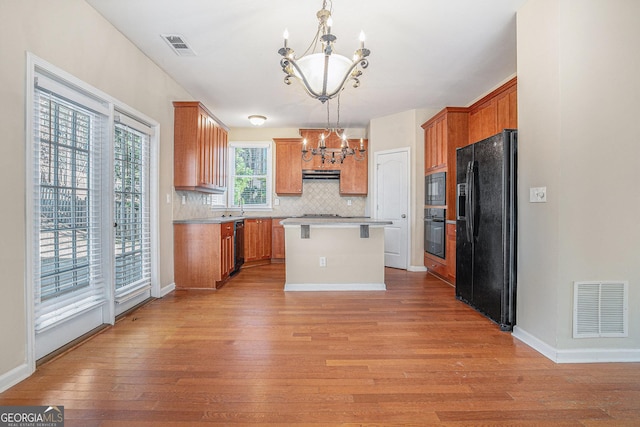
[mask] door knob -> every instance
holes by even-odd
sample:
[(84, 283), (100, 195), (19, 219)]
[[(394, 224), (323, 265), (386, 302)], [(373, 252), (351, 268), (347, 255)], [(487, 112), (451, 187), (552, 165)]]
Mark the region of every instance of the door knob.
[(406, 218), (406, 214), (402, 214), (401, 217), (402, 218)]

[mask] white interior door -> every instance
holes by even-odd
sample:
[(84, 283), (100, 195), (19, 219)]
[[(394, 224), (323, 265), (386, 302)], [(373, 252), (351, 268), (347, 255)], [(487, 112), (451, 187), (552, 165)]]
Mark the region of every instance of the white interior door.
[(409, 170), (407, 149), (399, 151), (376, 153), (376, 205), (375, 210), (377, 219), (392, 221), (392, 224), (385, 227), (385, 266), (403, 269), (408, 269), (408, 223), (409, 201), (408, 176)]

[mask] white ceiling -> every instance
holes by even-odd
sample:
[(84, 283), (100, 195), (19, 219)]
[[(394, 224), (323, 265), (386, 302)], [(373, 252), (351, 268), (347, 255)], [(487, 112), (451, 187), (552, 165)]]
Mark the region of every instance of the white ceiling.
[[(285, 28), (290, 32), (289, 47), (300, 53), (305, 51), (315, 33), (317, 22), (315, 15), (322, 5), (322, 0), (87, 0), (95, 9), (229, 127), (250, 127), (247, 117), (252, 114), (267, 115), (266, 127), (322, 128), (327, 124), (327, 107), (308, 96), (299, 84), (285, 85), (278, 52), (283, 42), (282, 35)], [(333, 0), (333, 32), (337, 37), (336, 50), (349, 58), (357, 47), (360, 30), (366, 32), (366, 47), (370, 49), (369, 66), (364, 72), (359, 89), (347, 86), (340, 99), (340, 125), (347, 128), (366, 127), (370, 119), (412, 109), (468, 105), (516, 73), (516, 45), (515, 12), (527, 0)], [(177, 57), (160, 34), (181, 34), (198, 55), (191, 57)], [(331, 101), (331, 123), (335, 126), (336, 114), (336, 100)]]

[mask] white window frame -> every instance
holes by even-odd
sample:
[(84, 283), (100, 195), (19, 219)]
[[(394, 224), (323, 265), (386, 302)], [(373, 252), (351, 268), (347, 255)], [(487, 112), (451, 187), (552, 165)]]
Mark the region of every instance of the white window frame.
[[(33, 104), (35, 95), (34, 80), (37, 74), (45, 74), (61, 84), (67, 86), (70, 91), (77, 91), (88, 95), (107, 108), (108, 120), (106, 126), (108, 130), (108, 157), (112, 155), (113, 131), (115, 115), (119, 113), (134, 117), (148, 126), (153, 130), (150, 140), (151, 157), (150, 162), (150, 206), (154, 207), (150, 215), (152, 244), (151, 249), (151, 297), (161, 297), (159, 278), (159, 213), (157, 208), (159, 199), (158, 195), (159, 171), (159, 145), (160, 135), (158, 122), (44, 60), (28, 51), (26, 57), (27, 62), (25, 88), (26, 100), (25, 104), (26, 130), (25, 135), (26, 153), (25, 178), (26, 190), (25, 195), (26, 217), (26, 249), (27, 263), (25, 275), (26, 282), (25, 291), (25, 310), (27, 314), (25, 334), (27, 338), (27, 364), (31, 374), (36, 370), (36, 342), (34, 308), (35, 296), (34, 281), (35, 273), (32, 262), (39, 248), (35, 243), (36, 231), (33, 226), (35, 219), (35, 202), (33, 196), (35, 164), (33, 145), (34, 137), (34, 123), (35, 117)], [(102, 314), (103, 322), (109, 324), (115, 324), (115, 297), (111, 277), (114, 271), (107, 271), (108, 302)], [(106, 167), (108, 176), (103, 180), (109, 188), (110, 202), (103, 205), (103, 217), (107, 219), (109, 225), (113, 224), (114, 210), (113, 189), (113, 171)], [(106, 233), (105, 256), (111, 257), (110, 266), (114, 266), (114, 246), (113, 233)], [(74, 327), (80, 328), (78, 321), (70, 320), (68, 327), (70, 336)], [(114, 162), (110, 159), (108, 162), (111, 167)]]
[[(240, 211), (255, 211), (272, 210), (273, 166), (273, 145), (271, 141), (234, 141), (229, 143), (229, 179), (227, 193), (227, 203), (229, 209)], [(241, 207), (234, 204), (234, 191), (235, 169), (235, 148), (267, 148), (266, 171), (267, 169), (266, 182), (266, 205), (245, 205)]]

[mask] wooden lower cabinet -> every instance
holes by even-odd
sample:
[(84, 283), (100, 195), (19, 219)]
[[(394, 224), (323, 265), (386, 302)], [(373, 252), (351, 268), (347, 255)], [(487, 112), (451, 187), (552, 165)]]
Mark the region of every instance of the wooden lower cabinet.
[(175, 282), (177, 288), (204, 288), (215, 289), (220, 287), (229, 276), (234, 263), (233, 254), (233, 222), (219, 224), (211, 223), (198, 223), (174, 224), (174, 254)]
[(436, 275), (443, 279), (447, 280), (447, 267), (446, 260), (433, 256), (425, 252), (424, 259), (426, 269), (427, 267), (428, 272)]
[(254, 263), (264, 263), (264, 261), (270, 261), (271, 257), (272, 233), (272, 222), (271, 218), (261, 218), (257, 219), (245, 219), (244, 235), (245, 241), (245, 264)]
[(447, 223), (446, 228), (446, 237), (445, 250), (447, 262), (447, 275), (449, 283), (455, 284), (456, 270), (456, 223)]
[(286, 218), (272, 218), (272, 238), (271, 257), (272, 261), (277, 262), (284, 262), (285, 258), (285, 239), (284, 226), (280, 224), (281, 219), (282, 220)]

